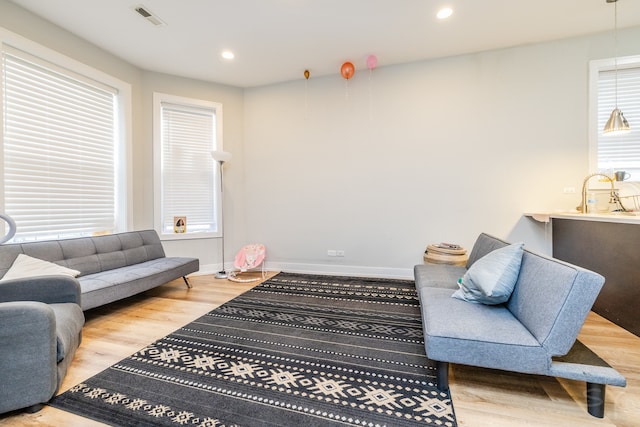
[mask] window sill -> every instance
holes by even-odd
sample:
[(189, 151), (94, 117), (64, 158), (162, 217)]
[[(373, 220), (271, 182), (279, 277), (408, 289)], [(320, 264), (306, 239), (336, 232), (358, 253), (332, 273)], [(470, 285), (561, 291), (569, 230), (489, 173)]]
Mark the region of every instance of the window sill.
[(221, 233), (202, 232), (184, 233), (166, 233), (164, 234), (159, 232), (160, 240), (163, 241), (184, 240), (203, 239), (221, 238), (222, 237)]

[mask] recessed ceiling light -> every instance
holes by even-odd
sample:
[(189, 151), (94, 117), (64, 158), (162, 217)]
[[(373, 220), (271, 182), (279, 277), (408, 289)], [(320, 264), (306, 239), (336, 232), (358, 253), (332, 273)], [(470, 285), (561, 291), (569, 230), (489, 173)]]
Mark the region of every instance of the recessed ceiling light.
[(221, 55), (224, 59), (228, 59), (229, 60), (234, 59), (235, 56), (233, 52), (226, 50), (224, 51), (223, 51)]
[(449, 17), (453, 14), (453, 10), (450, 8), (446, 7), (441, 9), (440, 9), (436, 15), (438, 19), (445, 19)]

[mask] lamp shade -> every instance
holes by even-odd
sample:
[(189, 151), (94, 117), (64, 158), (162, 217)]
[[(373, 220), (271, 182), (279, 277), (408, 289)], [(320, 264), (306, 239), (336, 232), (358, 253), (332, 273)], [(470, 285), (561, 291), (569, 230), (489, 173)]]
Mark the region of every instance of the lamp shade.
[(231, 153), (223, 151), (212, 151), (211, 154), (214, 160), (218, 162), (223, 163), (228, 161), (231, 159), (232, 155)]
[(616, 108), (612, 111), (611, 115), (604, 128), (603, 133), (610, 135), (622, 134), (630, 131), (630, 127), (628, 122), (620, 109)]

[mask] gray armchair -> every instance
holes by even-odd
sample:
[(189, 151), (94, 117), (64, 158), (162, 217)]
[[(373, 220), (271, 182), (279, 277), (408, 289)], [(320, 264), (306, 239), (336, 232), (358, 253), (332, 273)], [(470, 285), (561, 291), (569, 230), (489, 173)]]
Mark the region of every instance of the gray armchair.
[(0, 281), (0, 413), (21, 409), (26, 409), (34, 413), (54, 396), (61, 384), (81, 339), (81, 331), (85, 320), (80, 304), (80, 286), (75, 278), (64, 276), (43, 276), (39, 277)]

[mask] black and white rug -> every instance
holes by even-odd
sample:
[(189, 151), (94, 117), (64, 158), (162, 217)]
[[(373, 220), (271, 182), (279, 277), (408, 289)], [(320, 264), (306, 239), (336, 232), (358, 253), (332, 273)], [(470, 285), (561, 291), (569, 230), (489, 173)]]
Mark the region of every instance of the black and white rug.
[(214, 427), (247, 426), (457, 426), (449, 393), (438, 392), (435, 384), (435, 369), (425, 356), (419, 307), (413, 281), (320, 276), (281, 273), (53, 399), (52, 406), (115, 426), (191, 426)]

